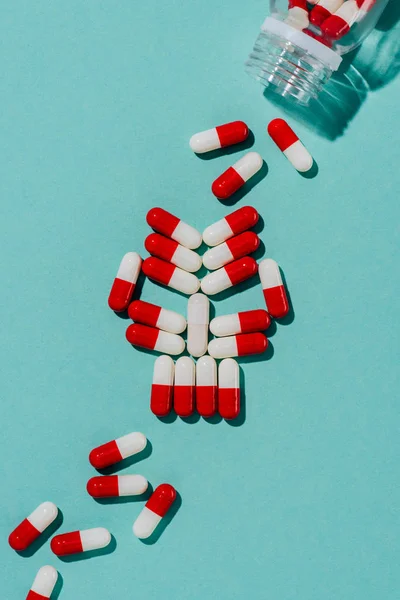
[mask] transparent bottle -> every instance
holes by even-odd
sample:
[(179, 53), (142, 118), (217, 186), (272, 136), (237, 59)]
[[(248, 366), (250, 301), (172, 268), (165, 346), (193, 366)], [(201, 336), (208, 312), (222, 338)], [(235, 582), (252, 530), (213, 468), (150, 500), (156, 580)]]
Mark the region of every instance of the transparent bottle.
[(308, 105), (311, 99), (316, 99), (324, 85), (341, 64), (343, 55), (347, 54), (357, 47), (375, 26), (389, 0), (270, 0), (270, 15), (264, 22), (251, 54), (246, 63), (246, 71), (266, 87), (270, 88), (282, 97), (290, 98), (303, 105)]

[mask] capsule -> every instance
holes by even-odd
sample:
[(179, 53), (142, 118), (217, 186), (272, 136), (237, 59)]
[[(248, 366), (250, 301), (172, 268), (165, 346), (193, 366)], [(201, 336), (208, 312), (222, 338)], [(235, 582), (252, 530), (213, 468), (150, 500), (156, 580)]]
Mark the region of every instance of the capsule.
[(125, 254), (122, 260), (112, 286), (108, 300), (109, 307), (116, 312), (121, 312), (127, 309), (133, 295), (138, 277), (141, 269), (142, 261), (140, 255), (135, 252), (130, 252)]
[(150, 254), (171, 263), (187, 272), (195, 272), (199, 270), (202, 264), (202, 258), (195, 252), (181, 245), (177, 242), (171, 239), (155, 233), (148, 236), (145, 241), (145, 248)]
[(310, 170), (313, 164), (313, 158), (286, 121), (282, 119), (275, 119), (270, 122), (267, 129), (269, 134), (275, 143), (283, 153), (296, 170), (300, 172), (306, 172)]
[(133, 534), (140, 539), (146, 539), (153, 533), (160, 522), (170, 509), (176, 499), (176, 491), (172, 485), (163, 483), (157, 487), (138, 516), (133, 525)]
[(221, 337), (257, 332), (266, 330), (269, 326), (271, 321), (270, 317), (267, 311), (262, 309), (256, 309), (258, 310), (253, 310), (220, 316), (213, 319), (210, 323), (210, 331), (214, 336)]
[(91, 478), (87, 483), (87, 491), (89, 495), (95, 498), (133, 496), (144, 494), (148, 487), (148, 482), (146, 478), (141, 475), (124, 475), (120, 476), (116, 475), (110, 476), (100, 476)]
[(200, 282), (196, 276), (181, 269), (167, 262), (155, 257), (145, 259), (142, 268), (146, 276), (164, 285), (188, 295), (191, 295), (197, 292), (200, 286)]
[(50, 542), (51, 550), (58, 556), (63, 556), (85, 552), (103, 548), (107, 546), (111, 541), (111, 533), (106, 529), (101, 527), (65, 533), (55, 536)]
[(186, 328), (186, 319), (178, 313), (144, 301), (136, 300), (129, 305), (128, 312), (129, 317), (134, 321), (142, 324), (157, 328), (170, 333), (179, 334), (183, 332)]
[(220, 220), (207, 227), (203, 233), (203, 241), (209, 246), (216, 246), (222, 243), (232, 237), (239, 234), (256, 225), (259, 219), (259, 215), (255, 208), (249, 206), (245, 206), (231, 213)]
[(203, 256), (203, 263), (206, 268), (210, 270), (218, 269), (233, 261), (256, 251), (260, 243), (259, 237), (254, 232), (245, 232), (237, 236), (231, 238), (225, 242), (208, 250)]
[(289, 5), (288, 16), (285, 22), (289, 25), (298, 30), (302, 30), (307, 28), (309, 24), (309, 18), (306, 0), (289, 0)]
[(168, 356), (164, 355), (159, 357), (155, 360), (153, 372), (153, 378), (151, 390), (150, 409), (157, 417), (163, 417), (169, 414), (172, 408), (173, 396), (174, 370), (175, 368), (173, 360)]
[(26, 600), (41, 600), (50, 599), (52, 593), (55, 587), (58, 577), (58, 573), (56, 569), (49, 565), (47, 565), (40, 568), (27, 595)]
[(239, 369), (238, 364), (233, 358), (228, 358), (221, 361), (218, 370), (218, 410), (221, 417), (228, 420), (237, 418), (240, 413), (240, 396)]
[(217, 368), (215, 360), (210, 356), (203, 356), (196, 362), (196, 405), (198, 413), (202, 416), (207, 418), (212, 416), (216, 413), (217, 407)]
[(153, 208), (147, 213), (146, 220), (149, 226), (159, 233), (174, 240), (183, 246), (192, 250), (198, 248), (202, 242), (202, 236), (196, 229), (182, 221), (175, 216), (161, 208), (156, 207)]
[(263, 290), (264, 297), (268, 313), (273, 317), (278, 319), (286, 316), (289, 311), (289, 304), (284, 284), (283, 283), (279, 267), (277, 263), (272, 259), (264, 259), (259, 266), (259, 274)]
[(259, 332), (255, 333), (243, 334), (233, 336), (216, 338), (209, 343), (208, 348), (208, 353), (213, 357), (218, 359), (232, 357), (244, 356), (263, 353), (267, 348), (268, 344), (268, 340), (264, 334)]
[(312, 10), (310, 14), (310, 22), (317, 26), (321, 26), (324, 21), (339, 9), (342, 4), (343, 4), (344, 0), (320, 0), (316, 6)]
[(248, 126), (242, 121), (234, 121), (217, 127), (194, 134), (190, 139), (189, 144), (194, 153), (201, 154), (240, 143), (246, 140), (249, 134)]
[(185, 342), (181, 336), (163, 331), (155, 328), (135, 323), (129, 326), (126, 331), (126, 338), (128, 342), (135, 346), (144, 348), (165, 354), (178, 355), (184, 351), (185, 347)]
[(208, 338), (209, 314), (209, 299), (203, 294), (198, 293), (191, 296), (188, 301), (187, 330), (187, 351), (194, 357), (199, 357), (205, 354), (207, 350)]
[(237, 191), (252, 177), (260, 170), (263, 164), (263, 160), (259, 153), (253, 152), (249, 152), (232, 166), (230, 167), (215, 180), (212, 185), (212, 193), (220, 200), (224, 200), (228, 198)]
[(133, 432), (126, 435), (106, 443), (93, 449), (89, 455), (89, 460), (92, 466), (98, 469), (102, 469), (119, 462), (142, 451), (146, 447), (147, 441), (146, 437), (141, 432)]
[(240, 283), (255, 275), (257, 272), (258, 267), (256, 261), (250, 257), (245, 257), (229, 264), (222, 268), (207, 275), (201, 282), (201, 288), (204, 293), (208, 295), (213, 295)]
[(174, 390), (174, 408), (177, 415), (183, 417), (189, 417), (194, 411), (195, 374), (195, 365), (193, 361), (190, 357), (181, 357), (176, 362), (175, 367)]
[(352, 24), (356, 21), (359, 10), (365, 0), (346, 0), (333, 15), (329, 16), (321, 25), (321, 29), (324, 35), (333, 40), (337, 40), (341, 38), (349, 32)]
[(9, 544), (14, 550), (20, 552), (26, 550), (50, 525), (56, 518), (58, 514), (58, 507), (53, 503), (48, 501), (41, 504), (26, 518), (12, 531), (8, 538)]

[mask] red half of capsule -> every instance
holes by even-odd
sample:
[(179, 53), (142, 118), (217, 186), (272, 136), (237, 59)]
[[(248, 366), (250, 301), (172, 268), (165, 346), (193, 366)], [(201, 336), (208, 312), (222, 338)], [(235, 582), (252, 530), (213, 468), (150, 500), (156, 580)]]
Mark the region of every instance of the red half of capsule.
[(90, 452), (89, 457), (90, 464), (97, 469), (102, 469), (109, 466), (121, 461), (123, 458), (120, 452), (117, 444), (115, 440), (114, 440), (95, 448)]
[(237, 259), (252, 253), (256, 251), (260, 244), (260, 239), (256, 234), (252, 232), (247, 231), (239, 235), (232, 237), (225, 242), (229, 249), (234, 259)]
[(156, 327), (162, 308), (159, 306), (140, 300), (136, 300), (130, 304), (128, 310), (128, 314), (131, 319), (136, 322), (151, 326), (152, 327)]
[(24, 519), (10, 534), (8, 540), (9, 544), (15, 551), (20, 552), (26, 550), (41, 534), (30, 522), (28, 519)]
[(173, 387), (168, 385), (156, 384), (152, 384), (151, 392), (150, 407), (151, 411), (158, 417), (163, 417), (169, 414), (172, 409), (173, 395)]
[(310, 22), (315, 25), (320, 26), (321, 26), (324, 21), (331, 15), (331, 12), (325, 8), (321, 6), (316, 5), (311, 11), (310, 14)]
[(249, 257), (245, 257), (228, 264), (224, 268), (233, 286), (253, 276), (257, 273), (258, 269), (257, 262), (253, 258)]
[(345, 20), (340, 17), (333, 14), (326, 19), (322, 24), (321, 29), (324, 35), (329, 38), (333, 40), (337, 40), (347, 34), (350, 30), (350, 26)]
[(30, 590), (27, 595), (26, 600), (49, 600), (48, 596), (44, 596), (35, 592), (35, 591)]
[(217, 407), (217, 386), (196, 386), (196, 404), (197, 412), (203, 417), (207, 418), (212, 416), (216, 413)]
[(115, 475), (110, 476), (92, 477), (87, 483), (87, 490), (90, 496), (95, 498), (110, 497), (119, 497), (119, 492), (118, 477), (119, 476)]
[(263, 290), (264, 297), (269, 314), (273, 317), (277, 319), (285, 317), (289, 311), (289, 304), (286, 292), (284, 285), (282, 285), (269, 288)]
[(307, 0), (289, 0), (288, 5), (288, 7), (289, 9), (297, 7), (303, 9), (303, 10), (307, 10)]
[(178, 243), (171, 239), (166, 237), (159, 234), (150, 234), (145, 241), (145, 247), (148, 252), (152, 255), (162, 259), (170, 262), (178, 246)]
[(240, 388), (219, 388), (218, 393), (218, 411), (221, 417), (228, 420), (234, 419), (238, 417), (240, 413)]
[(249, 130), (247, 125), (242, 121), (235, 121), (230, 123), (229, 123), (216, 127), (217, 134), (220, 141), (221, 147), (225, 147), (240, 143), (246, 140), (249, 134)]
[(252, 227), (257, 223), (259, 219), (259, 215), (257, 211), (253, 207), (249, 206), (245, 206), (233, 212), (225, 217), (225, 219), (234, 234), (236, 235)]
[(135, 290), (136, 284), (119, 278), (115, 278), (112, 286), (108, 300), (109, 307), (116, 312), (121, 312), (126, 310), (133, 295)]
[(151, 350), (155, 348), (160, 331), (161, 330), (136, 323), (129, 326), (126, 331), (126, 337), (127, 341), (133, 345), (145, 348)]
[(271, 121), (269, 124), (267, 129), (270, 136), (278, 147), (283, 152), (293, 144), (299, 140), (298, 136), (295, 133), (285, 120), (277, 118)]
[(170, 238), (180, 221), (177, 217), (161, 208), (157, 207), (154, 207), (147, 213), (146, 220), (149, 226), (160, 233)]
[(177, 415), (181, 417), (187, 417), (194, 413), (194, 396), (195, 390), (194, 386), (182, 385), (175, 385), (173, 391), (174, 405), (174, 409)]
[(270, 326), (271, 320), (268, 312), (262, 309), (241, 312), (239, 312), (238, 315), (239, 320), (242, 334), (266, 330)]
[(83, 548), (79, 531), (74, 531), (76, 532), (72, 532), (55, 536), (51, 541), (51, 551), (58, 556), (63, 556), (83, 552)]
[(212, 184), (212, 192), (218, 199), (223, 200), (227, 199), (244, 185), (245, 181), (233, 167), (229, 167), (226, 171), (219, 176)]
[(257, 332), (258, 333), (241, 334), (235, 336), (236, 340), (237, 348), (238, 352), (238, 356), (244, 356), (254, 354), (259, 354), (264, 352), (267, 348), (268, 344), (268, 340), (264, 334)]
[(142, 270), (147, 277), (165, 285), (168, 285), (171, 279), (176, 267), (172, 264), (155, 257), (151, 257), (144, 260), (142, 266)]
[(173, 486), (169, 484), (161, 484), (156, 488), (151, 496), (147, 502), (145, 506), (150, 510), (161, 517), (164, 517), (176, 499), (177, 493)]

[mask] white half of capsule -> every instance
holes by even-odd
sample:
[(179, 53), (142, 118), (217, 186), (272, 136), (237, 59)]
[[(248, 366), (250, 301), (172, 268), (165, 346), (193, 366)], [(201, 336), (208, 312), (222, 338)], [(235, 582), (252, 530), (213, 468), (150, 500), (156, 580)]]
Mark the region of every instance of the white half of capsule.
[(204, 277), (201, 283), (201, 288), (204, 293), (208, 295), (213, 295), (227, 289), (233, 285), (225, 269), (221, 268), (211, 273)]
[(268, 258), (263, 260), (259, 264), (259, 274), (263, 290), (283, 285), (279, 267), (275, 260)]
[(209, 226), (204, 230), (203, 235), (203, 239), (205, 243), (209, 246), (215, 246), (220, 244), (235, 235), (225, 218), (224, 218)]
[(211, 341), (208, 346), (208, 353), (213, 357), (218, 359), (238, 356), (238, 350), (235, 336), (231, 336), (229, 337), (225, 337), (217, 338)]
[(172, 355), (179, 355), (184, 351), (185, 347), (185, 342), (181, 336), (160, 330), (158, 335), (154, 349), (156, 351)]
[(208, 338), (209, 312), (209, 299), (203, 294), (198, 293), (191, 296), (188, 301), (187, 328), (187, 349), (190, 354), (195, 357), (199, 357), (205, 354), (207, 350)]
[(195, 272), (199, 270), (202, 264), (202, 257), (192, 250), (187, 248), (182, 245), (178, 245), (171, 259), (171, 263), (177, 266), (186, 271), (191, 273)]
[(142, 263), (142, 259), (138, 253), (134, 252), (129, 252), (125, 254), (121, 262), (117, 273), (116, 278), (127, 281), (132, 283), (136, 283), (140, 272)]
[(342, 18), (350, 27), (355, 20), (358, 14), (359, 10), (356, 0), (348, 0), (344, 2), (334, 14), (338, 17)]
[(118, 476), (118, 488), (119, 496), (127, 496), (138, 495), (142, 494), (147, 490), (148, 486), (148, 482), (146, 478), (141, 475), (131, 474), (133, 475), (124, 475)]
[(210, 330), (213, 335), (219, 337), (230, 336), (242, 333), (241, 332), (241, 326), (239, 317), (237, 312), (233, 314), (225, 315), (214, 318), (210, 323)]
[(58, 507), (53, 503), (48, 501), (39, 505), (27, 518), (30, 523), (41, 533), (55, 520), (58, 514)]
[(145, 539), (149, 537), (154, 531), (162, 519), (163, 517), (155, 513), (146, 507), (144, 507), (141, 512), (138, 516), (133, 525), (133, 531), (134, 535), (140, 539)]
[(198, 154), (207, 152), (222, 148), (221, 147), (221, 143), (216, 128), (212, 128), (195, 134), (190, 138), (189, 144), (192, 151)]
[(170, 356), (162, 355), (155, 360), (153, 372), (153, 379), (152, 383), (156, 385), (165, 385), (172, 386), (174, 379), (174, 370), (175, 368), (174, 363)]
[(318, 5), (320, 7), (324, 8), (330, 12), (331, 13), (335, 13), (340, 7), (343, 4), (344, 0), (319, 0)]
[(195, 365), (193, 361), (190, 357), (181, 357), (176, 361), (175, 368), (175, 373), (174, 382), (175, 386), (191, 386), (191, 387), (195, 385)]
[(189, 249), (193, 250), (197, 248), (201, 245), (202, 241), (202, 234), (193, 227), (182, 221), (179, 222), (172, 234), (171, 237), (173, 239), (183, 246)]
[(106, 546), (110, 543), (111, 539), (111, 535), (109, 531), (105, 528), (99, 527), (80, 531), (80, 536), (82, 547), (84, 552), (102, 548)]
[(142, 433), (138, 432), (132, 432), (115, 440), (122, 458), (124, 459), (142, 451), (146, 447), (147, 443), (147, 438)]
[(196, 386), (201, 387), (208, 386), (217, 387), (217, 366), (215, 361), (213, 357), (207, 355), (200, 357), (196, 364)]
[(228, 358), (221, 361), (219, 365), (218, 372), (218, 387), (221, 389), (239, 389), (239, 368), (238, 364), (233, 358)]
[(191, 295), (197, 292), (200, 287), (200, 282), (198, 278), (194, 275), (183, 270), (176, 266), (175, 269), (169, 282), (168, 286), (179, 291), (188, 295)]
[(288, 16), (284, 22), (298, 30), (303, 30), (308, 27), (309, 23), (308, 11), (300, 7), (294, 7), (289, 9)]
[(179, 334), (185, 331), (187, 323), (185, 317), (174, 311), (162, 308), (158, 317), (156, 325), (157, 328), (167, 332), (175, 334)]
[(233, 261), (234, 257), (226, 243), (222, 243), (212, 248), (205, 252), (203, 256), (203, 263), (205, 267), (209, 270), (216, 270)]
[(263, 164), (263, 160), (260, 154), (253, 152), (249, 152), (243, 157), (233, 165), (233, 168), (240, 176), (245, 182), (249, 180), (254, 174), (260, 170)]
[(306, 172), (310, 170), (313, 164), (313, 159), (311, 155), (299, 139), (287, 148), (283, 153), (296, 170), (300, 172)]
[(49, 565), (41, 567), (37, 573), (30, 590), (35, 593), (46, 598), (50, 598), (56, 584), (58, 577), (58, 573), (56, 569)]

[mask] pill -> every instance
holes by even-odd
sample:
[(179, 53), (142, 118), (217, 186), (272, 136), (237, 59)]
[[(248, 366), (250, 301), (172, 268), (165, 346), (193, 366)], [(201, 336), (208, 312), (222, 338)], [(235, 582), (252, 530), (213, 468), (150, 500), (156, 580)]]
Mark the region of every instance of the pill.
[(47, 565), (40, 568), (37, 573), (26, 599), (27, 600), (41, 600), (50, 599), (52, 593), (55, 587), (58, 577), (58, 573), (56, 569), (49, 565)]
[(204, 417), (210, 417), (215, 414), (217, 407), (217, 367), (214, 358), (206, 355), (199, 358), (196, 364), (196, 407), (199, 414)]
[(264, 259), (259, 266), (259, 274), (263, 290), (264, 297), (268, 313), (275, 318), (281, 318), (287, 315), (289, 311), (289, 304), (284, 284), (283, 283), (279, 267), (277, 263), (272, 259)]
[(263, 352), (267, 349), (268, 341), (265, 335), (259, 332), (255, 333), (243, 334), (233, 336), (216, 338), (209, 343), (208, 348), (208, 353), (213, 357), (218, 359), (223, 358), (242, 356), (264, 353)]
[(304, 146), (295, 133), (285, 120), (281, 119), (274, 119), (268, 125), (267, 130), (272, 139), (296, 170), (300, 172), (305, 172), (311, 169), (313, 162), (313, 158)]
[(133, 525), (133, 531), (135, 536), (141, 539), (146, 539), (153, 533), (160, 522), (170, 509), (176, 499), (176, 491), (172, 485), (163, 483), (157, 487), (138, 516)]
[(41, 504), (26, 518), (12, 531), (8, 538), (9, 544), (13, 549), (20, 552), (26, 550), (44, 531), (56, 518), (58, 514), (58, 507), (53, 503), (48, 501)]
[(142, 264), (142, 258), (135, 252), (130, 252), (125, 254), (122, 260), (112, 286), (108, 300), (109, 307), (116, 312), (120, 312), (127, 309), (133, 295)]
[(141, 475), (124, 475), (120, 476), (116, 475), (110, 476), (100, 476), (89, 479), (87, 486), (87, 490), (90, 496), (97, 498), (110, 497), (133, 496), (142, 494), (148, 489), (148, 482), (146, 478)]
[(182, 221), (175, 216), (161, 208), (155, 207), (150, 210), (147, 214), (146, 219), (149, 226), (159, 233), (176, 241), (183, 246), (192, 250), (198, 248), (202, 242), (202, 236), (196, 229)]
[(239, 373), (239, 368), (237, 362), (231, 358), (227, 358), (220, 362), (218, 370), (218, 411), (221, 417), (228, 420), (237, 418), (240, 413), (240, 396)]
[(111, 540), (111, 533), (106, 529), (101, 527), (84, 530), (71, 532), (58, 535), (53, 538), (50, 543), (51, 549), (56, 556), (62, 556), (80, 553), (103, 548), (107, 546)]
[(166, 416), (172, 409), (173, 392), (174, 372), (174, 368), (175, 368), (173, 360), (168, 356), (163, 355), (157, 358), (154, 363), (153, 378), (151, 390), (151, 395), (150, 406), (151, 410), (156, 416), (161, 417)]
[(233, 261), (256, 251), (260, 243), (259, 237), (255, 233), (247, 231), (237, 236), (231, 238), (219, 245), (211, 248), (203, 255), (203, 263), (206, 268), (210, 270), (218, 269), (227, 264)]
[(195, 272), (199, 270), (202, 264), (202, 259), (198, 254), (175, 241), (157, 233), (148, 235), (145, 241), (145, 248), (150, 254), (173, 264), (188, 272)]
[(269, 327), (271, 320), (267, 311), (262, 309), (256, 309), (258, 310), (253, 310), (220, 316), (213, 319), (210, 323), (210, 330), (214, 336), (220, 337), (263, 331)]
[(164, 354), (177, 355), (181, 354), (185, 348), (185, 343), (182, 337), (178, 335), (163, 331), (153, 327), (149, 327), (141, 324), (136, 323), (129, 326), (126, 331), (126, 338), (128, 342), (135, 346), (162, 353)]
[(203, 294), (198, 293), (191, 296), (188, 301), (187, 324), (187, 351), (194, 357), (199, 357), (205, 354), (207, 350), (208, 340), (209, 312), (209, 299)]
[(93, 449), (89, 455), (89, 460), (92, 466), (99, 470), (119, 462), (142, 451), (146, 447), (147, 441), (146, 437), (141, 432), (133, 432), (126, 435), (106, 443)]
[(200, 286), (200, 282), (196, 276), (181, 269), (167, 262), (155, 257), (145, 259), (143, 263), (142, 268), (146, 276), (164, 285), (188, 295), (196, 293)]
[(349, 32), (352, 24), (354, 23), (358, 14), (360, 6), (362, 6), (363, 0), (347, 0), (342, 4), (334, 14), (330, 16), (322, 23), (321, 28), (324, 35), (333, 40), (338, 40)]
[(253, 152), (249, 152), (232, 166), (230, 167), (215, 180), (212, 185), (212, 192), (218, 199), (223, 200), (228, 198), (237, 191), (253, 176), (260, 170), (263, 164), (263, 160), (259, 153)]
[(289, 5), (288, 16), (285, 21), (289, 25), (298, 30), (302, 30), (307, 28), (309, 24), (309, 18), (308, 13), (307, 4), (306, 0), (289, 0)]
[(203, 233), (203, 241), (209, 246), (215, 246), (220, 244), (230, 238), (241, 233), (254, 226), (259, 221), (259, 215), (255, 208), (249, 206), (245, 206), (231, 213), (220, 220), (207, 227)]
[(207, 275), (201, 282), (201, 288), (204, 293), (208, 295), (213, 295), (242, 282), (255, 275), (257, 272), (258, 267), (256, 261), (250, 257), (244, 257), (225, 266)]
[(183, 417), (188, 417), (193, 413), (194, 409), (195, 377), (195, 365), (193, 361), (190, 357), (181, 357), (176, 362), (175, 367), (174, 388), (173, 392), (174, 398), (174, 409), (177, 415)]
[(248, 126), (242, 121), (234, 121), (217, 127), (194, 134), (190, 139), (189, 144), (194, 153), (200, 154), (243, 142), (247, 139), (249, 132)]
[(178, 313), (141, 300), (136, 300), (129, 305), (128, 312), (129, 317), (134, 321), (142, 324), (157, 328), (170, 333), (181, 334), (186, 328), (186, 319)]
[(310, 14), (310, 20), (313, 25), (321, 26), (324, 21), (339, 9), (342, 4), (344, 0), (320, 0), (318, 4), (313, 8)]

